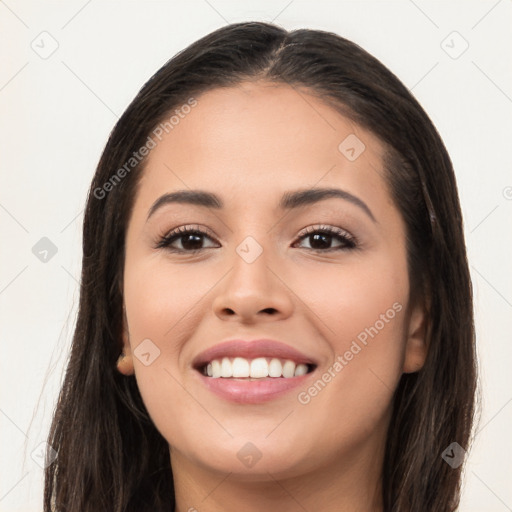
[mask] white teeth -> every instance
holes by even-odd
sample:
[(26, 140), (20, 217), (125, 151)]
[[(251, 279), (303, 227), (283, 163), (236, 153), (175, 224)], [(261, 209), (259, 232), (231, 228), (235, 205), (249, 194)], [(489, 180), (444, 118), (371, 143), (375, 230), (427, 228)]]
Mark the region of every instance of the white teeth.
[(283, 374), (282, 374), (284, 378), (290, 378), (294, 376), (295, 368), (296, 364), (293, 361), (287, 360), (283, 366)]
[(212, 368), (212, 376), (213, 378), (217, 378), (221, 377), (221, 368), (220, 363), (218, 360), (214, 360), (211, 362)]
[(295, 369), (294, 377), (295, 376), (300, 376), (308, 373), (308, 368), (306, 364), (298, 364)]
[(264, 378), (268, 376), (268, 361), (264, 358), (258, 358), (251, 361), (250, 368), (250, 378)]
[(233, 361), (232, 366), (232, 376), (235, 378), (242, 378), (249, 377), (250, 373), (250, 369), (248, 360), (240, 357), (236, 357)]
[(232, 377), (233, 372), (232, 367), (231, 361), (226, 357), (225, 356), (222, 360), (221, 367), (221, 377), (227, 378)]
[(251, 378), (255, 379), (271, 377), (276, 378), (290, 378), (307, 374), (309, 370), (308, 365), (301, 363), (297, 364), (290, 360), (282, 360), (275, 358), (269, 359), (261, 357), (250, 360), (240, 357), (235, 357), (233, 360), (225, 356), (222, 360), (216, 359), (207, 364), (203, 371), (204, 374), (213, 378)]
[(268, 372), (269, 377), (281, 377), (282, 373), (282, 365), (280, 360), (275, 358), (270, 361)]

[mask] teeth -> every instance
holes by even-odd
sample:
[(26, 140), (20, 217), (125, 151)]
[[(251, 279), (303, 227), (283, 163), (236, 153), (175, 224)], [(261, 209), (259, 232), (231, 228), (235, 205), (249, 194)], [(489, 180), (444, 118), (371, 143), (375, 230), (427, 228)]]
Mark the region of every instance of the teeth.
[(290, 378), (294, 376), (296, 364), (293, 361), (287, 360), (283, 366), (283, 377), (286, 378)]
[(218, 360), (214, 360), (211, 362), (212, 368), (212, 377), (215, 378), (221, 377), (221, 366), (219, 361)]
[(225, 377), (227, 378), (232, 377), (233, 372), (232, 367), (231, 361), (226, 357), (222, 359), (221, 368), (221, 377)]
[(308, 369), (307, 365), (303, 364), (298, 364), (295, 369), (294, 376), (299, 376), (304, 375), (308, 373)]
[(203, 374), (213, 378), (252, 378), (257, 379), (271, 377), (277, 378), (281, 377), (286, 378), (290, 378), (307, 374), (309, 370), (308, 365), (301, 363), (297, 364), (290, 360), (282, 360), (275, 358), (269, 359), (262, 357), (250, 360), (240, 357), (236, 357), (232, 359), (225, 357), (220, 360), (216, 359), (207, 364), (203, 369)]
[(281, 377), (282, 373), (282, 365), (280, 360), (275, 358), (270, 361), (270, 362), (268, 370), (268, 375), (271, 377)]
[(238, 357), (233, 360), (232, 367), (232, 378), (242, 378), (250, 376), (250, 368), (248, 360)]
[(268, 361), (264, 358), (258, 358), (251, 361), (250, 368), (250, 378), (263, 378), (268, 377)]

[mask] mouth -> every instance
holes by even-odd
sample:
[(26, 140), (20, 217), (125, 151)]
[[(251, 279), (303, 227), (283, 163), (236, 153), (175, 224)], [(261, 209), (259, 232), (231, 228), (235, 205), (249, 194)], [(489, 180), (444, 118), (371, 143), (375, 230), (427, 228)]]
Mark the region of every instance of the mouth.
[(237, 380), (256, 381), (264, 379), (288, 379), (305, 375), (311, 373), (317, 366), (311, 363), (302, 363), (288, 359), (261, 357), (250, 359), (239, 357), (229, 358), (228, 356), (210, 361), (197, 369), (206, 377), (215, 379), (219, 378)]
[(239, 340), (232, 340), (221, 343), (208, 349), (196, 356), (192, 363), (192, 367), (201, 385), (211, 392), (225, 400), (239, 404), (258, 404), (284, 396), (293, 389), (301, 385), (305, 386), (308, 380), (312, 379), (318, 364), (312, 357), (302, 353), (292, 346), (275, 340), (262, 339), (249, 341)]

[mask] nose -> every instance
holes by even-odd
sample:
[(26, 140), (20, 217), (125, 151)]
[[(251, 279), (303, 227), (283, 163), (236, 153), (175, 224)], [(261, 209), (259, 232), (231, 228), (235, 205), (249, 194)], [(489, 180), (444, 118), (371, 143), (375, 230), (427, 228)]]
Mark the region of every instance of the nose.
[(292, 314), (293, 306), (293, 293), (290, 287), (286, 282), (289, 277), (285, 276), (276, 262), (267, 257), (269, 250), (264, 250), (254, 261), (246, 260), (235, 252), (231, 269), (219, 285), (218, 292), (213, 302), (214, 313), (221, 319), (250, 324), (265, 321), (283, 320)]

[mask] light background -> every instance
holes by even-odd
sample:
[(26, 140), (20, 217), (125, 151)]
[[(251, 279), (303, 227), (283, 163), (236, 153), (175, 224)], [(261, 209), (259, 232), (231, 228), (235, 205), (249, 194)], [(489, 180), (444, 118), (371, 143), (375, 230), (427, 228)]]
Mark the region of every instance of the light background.
[[(81, 226), (86, 192), (107, 137), (116, 120), (146, 80), (177, 51), (224, 24), (250, 20), (273, 21), (287, 29), (310, 28), (332, 31), (356, 42), (382, 61), (409, 87), (431, 117), (446, 144), (455, 167), (462, 206), (474, 289), (483, 407), (478, 436), (467, 467), (460, 512), (503, 512), (512, 509), (512, 371), (511, 313), (512, 309), (512, 229), (512, 138), (512, 0), (474, 1), (278, 1), (192, 0), (188, 2), (87, 0), (62, 2), (0, 2), (0, 159), (0, 224), (2, 236), (0, 259), (1, 352), (0, 363), (0, 512), (42, 511), (43, 471), (30, 455), (45, 439), (68, 354), (76, 314), (81, 258)], [(34, 255), (31, 248), (44, 236), (56, 245), (58, 252), (45, 263)], [(470, 47), (459, 56), (466, 40)], [(53, 44), (59, 47), (48, 57)]]

